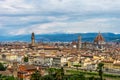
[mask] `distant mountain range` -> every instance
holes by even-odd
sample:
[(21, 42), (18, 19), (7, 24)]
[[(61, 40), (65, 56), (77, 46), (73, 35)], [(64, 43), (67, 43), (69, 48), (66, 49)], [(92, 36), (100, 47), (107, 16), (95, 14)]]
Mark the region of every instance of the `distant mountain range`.
[[(36, 42), (45, 42), (43, 41), (48, 42), (60, 42), (58, 41), (63, 42), (67, 42), (76, 41), (79, 35), (82, 37), (82, 41), (85, 42), (85, 41), (89, 42), (93, 42), (94, 38), (99, 34), (97, 33), (70, 33), (72, 34), (64, 33), (54, 33), (52, 34), (39, 34), (35, 35)], [(27, 35), (23, 35), (11, 36), (0, 36), (0, 41), (3, 42), (12, 42), (17, 41), (30, 42), (31, 40), (31, 34)], [(120, 42), (120, 34), (108, 33), (101, 33), (104, 38), (106, 42)]]

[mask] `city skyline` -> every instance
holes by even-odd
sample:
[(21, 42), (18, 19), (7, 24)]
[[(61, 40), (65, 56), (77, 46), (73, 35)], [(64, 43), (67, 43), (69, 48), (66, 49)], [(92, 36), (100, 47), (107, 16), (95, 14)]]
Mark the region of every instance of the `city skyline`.
[(7, 34), (14, 35), (20, 35), (29, 34), (33, 32), (34, 32), (37, 34), (42, 34), (59, 32), (66, 33), (77, 33), (96, 32), (100, 32), (98, 31), (105, 32), (120, 33), (119, 28), (120, 30), (120, 23), (119, 25), (120, 18), (120, 14), (119, 16), (120, 10), (120, 1), (118, 0), (115, 1), (111, 0), (102, 0), (98, 2), (98, 0), (48, 0), (36, 0), (38, 1), (32, 0), (19, 0), (21, 1), (15, 0), (0, 0), (0, 34), (3, 35), (9, 35)]
[(120, 80), (120, 23), (120, 0), (0, 0), (0, 80)]

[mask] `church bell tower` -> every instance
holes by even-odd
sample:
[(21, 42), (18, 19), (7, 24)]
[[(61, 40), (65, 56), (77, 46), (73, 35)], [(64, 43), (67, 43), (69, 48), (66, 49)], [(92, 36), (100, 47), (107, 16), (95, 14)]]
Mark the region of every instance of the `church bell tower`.
[(31, 46), (35, 46), (35, 36), (33, 31), (31, 38)]
[(78, 36), (77, 48), (79, 51), (81, 47), (81, 36)]

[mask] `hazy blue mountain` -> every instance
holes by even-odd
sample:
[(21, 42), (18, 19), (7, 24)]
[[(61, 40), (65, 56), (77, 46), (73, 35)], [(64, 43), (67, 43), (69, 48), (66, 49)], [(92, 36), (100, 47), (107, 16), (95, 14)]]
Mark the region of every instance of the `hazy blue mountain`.
[[(85, 41), (83, 42), (87, 41), (92, 42), (94, 39), (98, 34), (99, 33), (75, 33), (71, 34), (63, 33), (55, 33), (51, 34), (39, 34), (35, 35), (35, 38), (37, 42), (45, 41), (50, 42), (58, 42), (56, 41), (67, 42), (76, 41), (79, 35), (82, 37), (82, 41)], [(23, 35), (11, 36), (0, 36), (0, 41), (4, 42), (5, 41), (19, 41), (30, 42), (31, 40), (31, 34), (27, 35)], [(119, 41), (120, 43), (120, 34), (108, 33), (102, 33), (102, 34), (105, 39), (105, 41), (109, 42), (110, 41)]]

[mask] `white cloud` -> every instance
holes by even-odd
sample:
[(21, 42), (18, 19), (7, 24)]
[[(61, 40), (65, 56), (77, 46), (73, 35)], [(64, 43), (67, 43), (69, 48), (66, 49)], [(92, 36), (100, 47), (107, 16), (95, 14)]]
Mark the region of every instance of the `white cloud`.
[[(52, 22), (50, 23), (40, 24), (29, 26), (31, 27), (26, 27), (18, 29), (11, 30), (13, 31), (8, 34), (15, 35), (19, 35), (24, 34), (28, 33), (26, 34), (34, 32), (37, 34), (51, 33), (58, 31), (57, 28), (58, 26), (58, 30), (61, 26), (65, 26), (66, 24), (67, 23), (57, 22)], [(55, 31), (55, 29), (56, 29), (56, 30)]]
[[(41, 24), (36, 24), (31, 26), (18, 29), (13, 30), (10, 34), (13, 35), (28, 34), (33, 33), (31, 32), (35, 32), (37, 34), (41, 34), (50, 33), (59, 32), (59, 31), (67, 33), (74, 33), (89, 32), (99, 32), (97, 31), (105, 32), (109, 32), (111, 31), (116, 32), (112, 29), (116, 27), (116, 26), (113, 25), (115, 24), (108, 23), (111, 19), (107, 19), (103, 18), (99, 19), (97, 18), (93, 18), (95, 19), (88, 19), (83, 21), (75, 22), (70, 23), (72, 22), (53, 22)], [(115, 19), (113, 17), (113, 20), (117, 21), (118, 20), (120, 21), (120, 19)]]
[(23, 12), (27, 10), (29, 10), (33, 9), (33, 6), (25, 3), (25, 0), (5, 0), (1, 2), (0, 3), (0, 11), (2, 15), (2, 13), (5, 14), (15, 14), (18, 13), (16, 14)]
[[(100, 0), (98, 3), (98, 0), (61, 0), (63, 1), (57, 0), (7, 0), (0, 2), (0, 9), (5, 11), (9, 11), (13, 12), (11, 11), (18, 13), (16, 12), (22, 13), (26, 13), (28, 11), (29, 14), (30, 12), (33, 13), (37, 11), (38, 12), (42, 13), (51, 11), (62, 12), (69, 12), (67, 13), (72, 12), (79, 13), (79, 14), (87, 12), (100, 11), (98, 12), (105, 11), (105, 12), (108, 11), (108, 12), (111, 11), (120, 10), (120, 5), (119, 7), (120, 1), (120, 0)], [(19, 12), (22, 11), (24, 12)]]
[(95, 32), (101, 30), (99, 31), (108, 32), (115, 32), (119, 33), (120, 31), (118, 30), (120, 25), (119, 26), (120, 16), (119, 17), (120, 9), (120, 0), (77, 0), (2, 0), (4, 1), (0, 1), (0, 28), (1, 26), (2, 30), (6, 30), (7, 34), (9, 33), (13, 35), (26, 34), (33, 32), (33, 31), (38, 34), (44, 33), (61, 32), (74, 32), (72, 33), (81, 32)]

